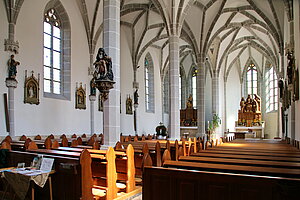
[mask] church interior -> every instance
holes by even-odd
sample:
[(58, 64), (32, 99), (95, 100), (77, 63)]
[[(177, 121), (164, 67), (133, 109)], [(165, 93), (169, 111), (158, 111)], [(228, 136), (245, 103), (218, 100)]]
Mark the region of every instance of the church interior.
[[(0, 174), (0, 195), (3, 200), (18, 199), (84, 200), (103, 199), (163, 200), (174, 199), (296, 199), (300, 188), (300, 111), (299, 90), (300, 40), (300, 0), (65, 0), (0, 0), (0, 81), (0, 114)], [(25, 184), (15, 184), (22, 176)]]

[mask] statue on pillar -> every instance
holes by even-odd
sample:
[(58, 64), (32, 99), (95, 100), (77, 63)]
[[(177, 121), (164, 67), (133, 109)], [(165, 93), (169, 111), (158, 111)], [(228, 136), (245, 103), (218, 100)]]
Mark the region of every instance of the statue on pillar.
[(138, 97), (139, 97), (138, 93), (138, 89), (136, 89), (134, 93), (134, 104), (137, 105), (138, 105)]
[(10, 59), (8, 61), (8, 78), (10, 79), (14, 79), (16, 78), (17, 70), (17, 66), (20, 65), (20, 62), (16, 61), (15, 62), (14, 55), (11, 55)]
[(94, 95), (95, 97), (96, 93), (96, 87), (95, 78), (92, 78), (90, 82), (90, 95)]
[(94, 77), (96, 80), (109, 80), (113, 81), (112, 63), (111, 57), (108, 56), (105, 52), (103, 48), (99, 48), (96, 58), (96, 60), (94, 64), (95, 68)]

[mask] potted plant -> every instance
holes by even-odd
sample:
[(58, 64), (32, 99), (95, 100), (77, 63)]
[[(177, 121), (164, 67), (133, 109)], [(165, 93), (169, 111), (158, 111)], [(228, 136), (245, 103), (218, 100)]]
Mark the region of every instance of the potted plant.
[(221, 122), (221, 120), (219, 116), (217, 115), (219, 114), (214, 114), (211, 123), (209, 123), (208, 130), (208, 140), (210, 141), (214, 136), (216, 128), (218, 128), (220, 126)]

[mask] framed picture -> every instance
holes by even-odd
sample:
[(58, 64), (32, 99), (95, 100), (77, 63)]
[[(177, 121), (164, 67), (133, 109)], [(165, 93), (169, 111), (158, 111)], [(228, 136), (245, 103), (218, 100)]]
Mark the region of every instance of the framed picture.
[(83, 89), (82, 83), (81, 82), (79, 87), (78, 88), (78, 83), (76, 83), (76, 87), (75, 100), (76, 100), (75, 107), (77, 109), (86, 109), (86, 85)]
[(38, 80), (34, 75), (34, 71), (30, 72), (32, 73), (31, 76), (27, 77), (27, 70), (25, 70), (25, 75), (24, 92), (24, 103), (34, 104), (38, 105), (40, 103), (39, 100), (39, 92), (40, 88), (39, 87), (39, 82), (40, 76), (38, 73)]
[(132, 99), (130, 97), (130, 95), (129, 95), (126, 100), (126, 114), (131, 114), (132, 115), (133, 114), (132, 103)]
[(103, 105), (102, 94), (99, 94), (98, 99), (98, 111), (104, 112), (103, 111)]

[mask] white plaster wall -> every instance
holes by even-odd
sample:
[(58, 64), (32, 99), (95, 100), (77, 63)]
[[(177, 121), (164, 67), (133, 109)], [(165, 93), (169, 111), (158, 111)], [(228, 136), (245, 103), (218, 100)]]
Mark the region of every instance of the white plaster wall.
[[(162, 91), (160, 74), (159, 55), (160, 51), (154, 48), (149, 47), (142, 56), (138, 63), (140, 67), (137, 72), (137, 82), (139, 82), (139, 113), (137, 117), (138, 129), (138, 135), (145, 134), (151, 134), (155, 133), (155, 127), (159, 125), (159, 122), (162, 122), (162, 112), (161, 89)], [(155, 111), (154, 113), (148, 112), (146, 112), (145, 101), (145, 83), (144, 76), (145, 78), (144, 69), (144, 63), (145, 55), (149, 52), (152, 58), (154, 67), (154, 84), (155, 106)], [(129, 84), (129, 87), (132, 88), (132, 79)]]
[[(88, 96), (89, 92), (89, 78), (87, 74), (87, 67), (89, 63), (88, 47), (84, 28), (81, 17), (76, 4), (72, 1), (64, 0), (61, 1), (65, 9), (69, 16), (71, 27), (71, 101), (48, 98), (43, 98), (43, 80), (42, 82), (43, 73), (43, 12), (48, 1), (42, 0), (40, 1), (24, 1), (18, 19), (16, 27), (16, 39), (20, 44), (20, 53), (16, 56), (16, 60), (20, 61), (21, 64), (18, 70), (17, 79), (19, 83), (18, 87), (15, 91), (15, 105), (16, 135), (37, 135), (35, 134), (47, 135), (51, 133), (58, 134), (64, 133), (69, 134), (76, 133), (81, 134), (90, 132), (90, 113)], [(29, 73), (32, 69), (37, 77), (37, 73), (41, 73), (40, 90), (40, 105), (23, 104), (24, 82), (24, 72), (26, 69)], [(87, 85), (87, 110), (76, 110), (74, 101), (75, 97), (75, 92), (76, 82), (81, 82)], [(0, 49), (1, 54), (5, 64), (9, 57), (7, 53)], [(6, 20), (6, 16), (0, 18), (1, 24)], [(3, 41), (3, 29), (0, 30), (1, 41)], [(1, 2), (1, 15), (3, 15), (3, 3)], [(4, 133), (2, 125), (1, 126), (1, 134)], [(1, 101), (1, 108), (3, 108), (3, 101)], [(3, 81), (5, 77), (1, 77)], [(3, 89), (1, 83), (1, 91)], [(100, 131), (97, 128), (96, 132)]]
[(235, 65), (234, 65), (231, 70), (228, 77), (226, 85), (226, 120), (227, 125), (226, 129), (229, 129), (230, 131), (234, 131), (235, 125), (235, 121), (239, 120), (238, 119), (238, 111), (240, 107), (241, 93), (241, 85), (238, 77), (239, 77), (238, 71)]
[[(133, 102), (133, 91), (134, 93), (133, 84), (134, 79), (133, 72), (133, 65), (130, 52), (128, 41), (126, 38), (126, 33), (121, 27), (121, 64), (120, 68), (121, 72), (121, 105), (121, 117), (120, 121), (121, 131), (124, 135), (130, 135), (128, 134), (134, 135), (134, 118), (132, 113), (132, 115), (126, 114), (126, 100), (129, 95)], [(139, 105), (137, 113), (139, 117), (140, 113), (144, 111), (140, 109), (141, 107), (142, 100), (141, 95), (141, 90), (140, 90), (142, 86), (140, 82), (140, 88), (138, 92), (140, 97), (139, 98)], [(144, 69), (145, 68), (141, 67), (140, 66), (139, 71)]]
[(277, 117), (278, 119), (278, 115), (277, 111), (273, 112), (270, 112), (265, 114), (265, 128), (264, 132), (266, 140), (267, 139), (272, 139), (277, 136), (277, 132), (278, 122)]

